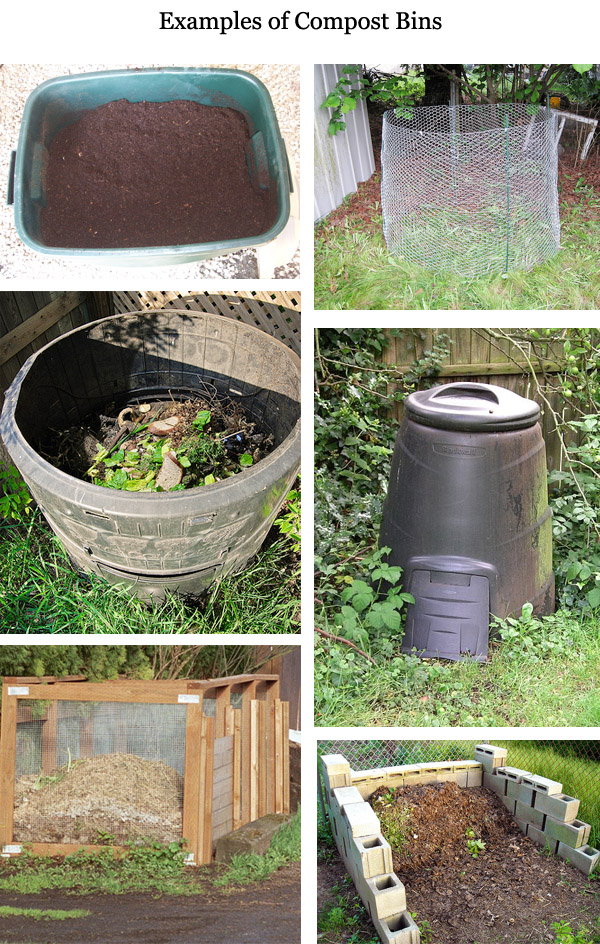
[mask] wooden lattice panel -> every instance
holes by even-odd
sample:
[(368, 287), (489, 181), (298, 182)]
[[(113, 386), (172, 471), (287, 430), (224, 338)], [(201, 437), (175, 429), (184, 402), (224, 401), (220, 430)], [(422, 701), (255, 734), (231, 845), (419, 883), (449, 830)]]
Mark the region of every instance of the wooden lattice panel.
[(280, 340), (297, 353), (300, 354), (301, 314), (301, 297), (299, 292), (242, 291), (227, 294), (204, 292), (181, 293), (172, 291), (114, 291), (113, 296), (116, 313), (154, 309), (196, 310), (232, 318), (258, 328)]

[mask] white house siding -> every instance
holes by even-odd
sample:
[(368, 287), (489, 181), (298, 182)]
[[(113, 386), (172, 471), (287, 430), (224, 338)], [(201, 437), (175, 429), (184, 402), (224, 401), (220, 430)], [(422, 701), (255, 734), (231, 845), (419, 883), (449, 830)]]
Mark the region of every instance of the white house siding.
[(359, 183), (369, 178), (375, 170), (374, 158), (366, 107), (362, 100), (354, 111), (344, 116), (347, 129), (331, 137), (327, 130), (331, 110), (320, 108), (321, 104), (338, 81), (343, 65), (326, 64), (315, 66), (314, 87), (315, 122), (314, 217), (317, 222), (341, 204), (347, 195), (356, 191)]

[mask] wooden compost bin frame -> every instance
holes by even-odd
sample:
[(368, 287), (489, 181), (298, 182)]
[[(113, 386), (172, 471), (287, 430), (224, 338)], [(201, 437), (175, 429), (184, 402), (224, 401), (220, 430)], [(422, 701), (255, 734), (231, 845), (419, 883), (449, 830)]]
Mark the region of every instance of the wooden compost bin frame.
[[(182, 832), (190, 864), (205, 864), (211, 861), (213, 850), (212, 828), (215, 745), (217, 739), (232, 736), (233, 750), (231, 821), (234, 829), (270, 813), (289, 813), (289, 704), (280, 700), (280, 683), (278, 675), (246, 674), (217, 679), (195, 681), (185, 680), (112, 680), (92, 683), (77, 677), (68, 679), (21, 677), (4, 677), (2, 684), (2, 709), (0, 733), (0, 845), (3, 855), (18, 854), (25, 844), (36, 855), (64, 855), (83, 849), (98, 852), (107, 846), (37, 842), (14, 845), (14, 805), (16, 762), (17, 700), (42, 700), (49, 703), (42, 734), (42, 772), (50, 766), (50, 742), (56, 738), (57, 701), (80, 701), (187, 705), (186, 720)], [(204, 715), (203, 702), (207, 696), (215, 700), (215, 718)], [(240, 693), (242, 705), (235, 709), (231, 704), (231, 693)], [(125, 852), (124, 846), (111, 846), (117, 852)]]

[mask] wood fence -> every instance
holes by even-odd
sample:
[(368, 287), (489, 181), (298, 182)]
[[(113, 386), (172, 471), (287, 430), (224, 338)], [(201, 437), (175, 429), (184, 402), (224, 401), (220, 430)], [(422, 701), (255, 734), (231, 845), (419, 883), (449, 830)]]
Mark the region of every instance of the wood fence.
[[(147, 717), (148, 730), (161, 731), (161, 749), (156, 748), (156, 759), (166, 758), (172, 742), (183, 737), (185, 747), (182, 757), (183, 794), (180, 832), (172, 838), (183, 838), (195, 864), (210, 863), (215, 841), (220, 836), (268, 813), (289, 813), (289, 705), (279, 699), (279, 676), (257, 673), (203, 681), (103, 681), (12, 678), (3, 679), (0, 742), (0, 844), (3, 854), (17, 854), (22, 851), (22, 841), (15, 829), (15, 799), (18, 774), (17, 757), (31, 735), (33, 721), (37, 740), (33, 773), (54, 779), (54, 797), (74, 761), (104, 754), (147, 756), (131, 750), (131, 706), (184, 705), (183, 714), (156, 724), (156, 717)], [(68, 854), (78, 848), (96, 850), (103, 847), (73, 840), (55, 842), (42, 835), (27, 844), (37, 854)], [(77, 713), (67, 711), (74, 753), (69, 747), (69, 766), (61, 765), (59, 745), (65, 746), (59, 731), (59, 703), (78, 703), (86, 709)], [(118, 720), (109, 730), (106, 721), (93, 713), (102, 702), (116, 706)], [(112, 748), (95, 750), (95, 737)], [(124, 846), (114, 845), (116, 851), (122, 853)], [(140, 783), (141, 792), (149, 784)], [(108, 820), (106, 832), (112, 831)]]
[(0, 292), (0, 395), (2, 396), (27, 358), (50, 341), (78, 326), (115, 313), (110, 292), (51, 292), (47, 291), (14, 292)]
[[(445, 335), (448, 339), (449, 350), (436, 377), (436, 383), (446, 383), (458, 381), (473, 381), (494, 384), (508, 388), (521, 395), (537, 401), (542, 409), (541, 424), (546, 446), (548, 469), (560, 468), (561, 452), (553, 415), (544, 402), (531, 375), (530, 364), (534, 367), (536, 376), (546, 398), (562, 422), (571, 416), (568, 401), (562, 396), (557, 377), (558, 372), (564, 368), (565, 358), (562, 340), (522, 341), (522, 329), (502, 329), (502, 333), (510, 337), (498, 337), (498, 329), (493, 328), (423, 329), (401, 329), (396, 335), (389, 334), (390, 344), (382, 356), (384, 363), (396, 366), (401, 374), (414, 368), (414, 362), (425, 356), (431, 350), (436, 338)], [(396, 404), (395, 415), (400, 420), (402, 413), (402, 404)]]

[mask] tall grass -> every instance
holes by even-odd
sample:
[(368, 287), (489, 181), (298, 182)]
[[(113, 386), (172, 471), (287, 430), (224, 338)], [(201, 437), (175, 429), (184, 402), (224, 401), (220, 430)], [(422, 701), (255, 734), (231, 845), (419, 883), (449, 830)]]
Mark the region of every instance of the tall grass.
[(328, 225), (326, 221), (317, 229), (315, 239), (315, 309), (449, 310), (548, 309), (597, 309), (600, 305), (600, 220), (587, 220), (583, 211), (590, 205), (600, 207), (600, 198), (583, 193), (582, 204), (564, 212), (561, 240), (562, 250), (548, 262), (529, 271), (518, 270), (507, 274), (467, 280), (449, 272), (431, 271), (411, 264), (387, 251), (381, 228), (381, 216), (377, 206), (373, 208), (374, 228), (364, 228), (350, 223), (347, 216), (342, 226)]
[(94, 577), (83, 578), (73, 569), (65, 552), (39, 513), (35, 512), (27, 522), (11, 522), (0, 526), (0, 631), (7, 633), (177, 633), (286, 633), (299, 631), (299, 589), (298, 564), (290, 550), (290, 539), (280, 538), (267, 543), (242, 574), (229, 577), (212, 589), (197, 603), (192, 604), (170, 594), (164, 603), (149, 607), (124, 591)]

